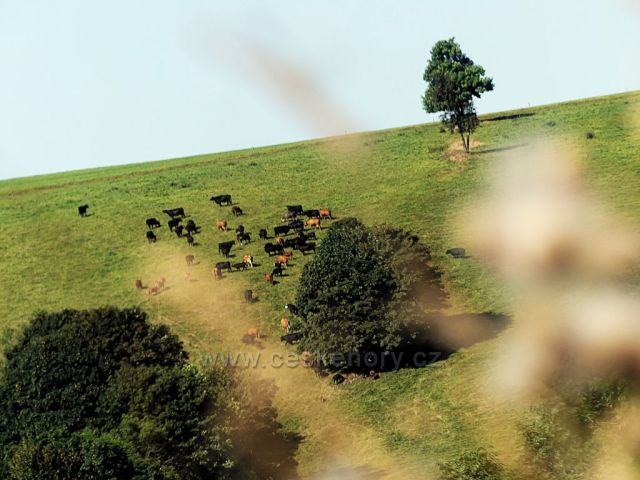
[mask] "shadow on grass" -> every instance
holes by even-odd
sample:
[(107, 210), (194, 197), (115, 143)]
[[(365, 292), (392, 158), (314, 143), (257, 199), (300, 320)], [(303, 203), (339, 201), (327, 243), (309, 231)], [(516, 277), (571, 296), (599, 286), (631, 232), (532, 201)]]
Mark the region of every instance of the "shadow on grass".
[(522, 113), (512, 114), (508, 115), (504, 115), (498, 116), (482, 119), (483, 122), (492, 122), (497, 121), (512, 120), (529, 117), (536, 115), (536, 112), (524, 112)]
[(514, 150), (526, 147), (529, 143), (521, 143), (517, 144), (494, 148), (482, 150), (476, 150), (471, 152), (471, 155), (483, 155), (492, 153), (496, 153)]
[(233, 475), (234, 479), (244, 479), (248, 478), (294, 480), (300, 478), (297, 472), (298, 463), (295, 456), (304, 437), (296, 433), (286, 431), (281, 423), (277, 421), (278, 412), (272, 401), (277, 389), (273, 379), (257, 379), (245, 387), (245, 393), (248, 405), (243, 406), (237, 420), (237, 427), (232, 435), (232, 454), (240, 467)]

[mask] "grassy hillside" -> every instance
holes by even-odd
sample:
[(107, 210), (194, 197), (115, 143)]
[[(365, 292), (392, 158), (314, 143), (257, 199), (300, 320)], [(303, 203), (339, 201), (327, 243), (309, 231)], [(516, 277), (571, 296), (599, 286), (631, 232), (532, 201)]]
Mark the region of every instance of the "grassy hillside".
[[(268, 261), (257, 238), (258, 229), (275, 226), (286, 204), (331, 208), (338, 217), (357, 216), (367, 223), (387, 223), (409, 228), (431, 248), (447, 296), (447, 313), (510, 313), (508, 293), (476, 260), (454, 261), (443, 254), (447, 248), (458, 245), (456, 215), (484, 189), (491, 164), (507, 149), (512, 153), (533, 134), (555, 135), (585, 152), (591, 183), (612, 207), (636, 223), (640, 216), (640, 157), (628, 119), (630, 109), (640, 106), (640, 92), (486, 116), (476, 135), (479, 145), (468, 161), (451, 160), (449, 148), (456, 138), (439, 132), (439, 125), (422, 125), (325, 140), (0, 182), (0, 210), (4, 213), (0, 241), (0, 306), (0, 348), (7, 348), (35, 309), (87, 308), (107, 304), (144, 306), (155, 320), (172, 324), (196, 359), (203, 352), (247, 350), (263, 353), (263, 359), (282, 349), (277, 339), (283, 304), (294, 299), (297, 280), (305, 260), (298, 255), (287, 276), (273, 288), (262, 280)], [(516, 414), (507, 415), (499, 399), (482, 396), (482, 368), (499, 345), (499, 338), (466, 349), (436, 367), (386, 374), (377, 382), (361, 381), (337, 388), (305, 369), (258, 368), (246, 374), (253, 382), (266, 382), (274, 388), (261, 390), (277, 411), (283, 430), (299, 435), (293, 460), (301, 474), (346, 469), (398, 478), (422, 478), (422, 470), (472, 445), (495, 445), (512, 441)], [(210, 269), (219, 258), (217, 242), (233, 238), (233, 233), (219, 233), (212, 228), (216, 219), (226, 218), (232, 228), (241, 222), (209, 201), (210, 195), (229, 192), (247, 214), (241, 220), (255, 240), (253, 244), (233, 250), (239, 255), (251, 252), (264, 267), (229, 275), (221, 282), (214, 282)], [(167, 230), (162, 209), (182, 206), (203, 229), (193, 250)], [(150, 282), (165, 275), (170, 289), (151, 299), (132, 288), (136, 277)], [(241, 344), (242, 333), (255, 324), (269, 334), (259, 349)], [(163, 224), (157, 245), (146, 244), (144, 219), (155, 215)], [(193, 281), (186, 283), (184, 255), (193, 252), (201, 263), (191, 268)], [(242, 289), (253, 288), (262, 301), (251, 306), (242, 303)], [(76, 207), (88, 202), (92, 216), (79, 219)], [(503, 461), (517, 461), (518, 448)], [(585, 140), (587, 130), (595, 133), (594, 140)]]

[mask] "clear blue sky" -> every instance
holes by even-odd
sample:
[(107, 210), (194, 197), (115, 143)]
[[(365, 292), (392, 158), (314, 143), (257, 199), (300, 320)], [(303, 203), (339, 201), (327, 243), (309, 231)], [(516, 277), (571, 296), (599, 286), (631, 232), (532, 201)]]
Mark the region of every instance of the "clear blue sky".
[(433, 120), (422, 111), (420, 97), (425, 87), (422, 75), (431, 45), (437, 40), (455, 36), (465, 51), (493, 77), (497, 88), (478, 103), (479, 112), (496, 111), (640, 88), (640, 2), (629, 0), (461, 0), (457, 1), (405, 0), (242, 1), (166, 0), (52, 1), (0, 0), (0, 178), (160, 159), (292, 141), (347, 131), (379, 129)]

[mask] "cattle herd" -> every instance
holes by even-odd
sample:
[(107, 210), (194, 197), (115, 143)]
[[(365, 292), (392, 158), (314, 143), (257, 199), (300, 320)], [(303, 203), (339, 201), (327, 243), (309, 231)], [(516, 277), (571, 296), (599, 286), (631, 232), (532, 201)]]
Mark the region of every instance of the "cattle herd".
[[(305, 209), (300, 205), (286, 205), (286, 211), (280, 216), (281, 223), (272, 228), (273, 237), (269, 237), (269, 228), (260, 228), (258, 234), (259, 239), (264, 242), (263, 250), (270, 258), (274, 257), (275, 261), (262, 278), (272, 285), (276, 285), (276, 277), (282, 277), (295, 250), (299, 251), (303, 256), (315, 251), (317, 238), (314, 230), (321, 230), (323, 221), (334, 219), (330, 209)], [(244, 271), (255, 267), (254, 258), (251, 254), (243, 254), (242, 261), (232, 262), (232, 250), (235, 245), (245, 246), (252, 242), (251, 235), (241, 223), (235, 229), (235, 239), (218, 242), (218, 253), (225, 259), (216, 263), (213, 269), (214, 279), (223, 280), (223, 272)], [(179, 238), (184, 238), (189, 246), (197, 246), (194, 236), (202, 231), (193, 219), (187, 219), (184, 207), (162, 210), (169, 218), (166, 226)], [(233, 205), (232, 197), (228, 193), (209, 198), (219, 207), (230, 206), (232, 215), (237, 218), (246, 214), (238, 205)], [(287, 318), (282, 318), (280, 324), (283, 334), (280, 339), (287, 344), (293, 345), (303, 337), (300, 332), (290, 332), (291, 324)], [(162, 226), (161, 222), (155, 217), (146, 218), (146, 240), (151, 244), (158, 240), (154, 231)], [(148, 288), (149, 296), (161, 293), (165, 287), (165, 278), (161, 278)], [(467, 258), (464, 248), (451, 248), (445, 253), (455, 258)], [(230, 230), (226, 220), (222, 219), (215, 222), (216, 232), (225, 233)], [(260, 331), (254, 326), (244, 336), (252, 341), (260, 338)], [(256, 301), (252, 290), (244, 290), (244, 300), (249, 303)], [(297, 307), (291, 303), (284, 306), (289, 313), (295, 316), (299, 315)], [(188, 267), (196, 263), (195, 255), (189, 253), (185, 258)], [(88, 205), (80, 205), (77, 210), (81, 217), (87, 216)], [(334, 383), (341, 383), (345, 378), (339, 374), (334, 376)], [(137, 279), (134, 284), (138, 290), (144, 288), (141, 279)], [(190, 273), (186, 272), (185, 278), (190, 280)]]
[[(264, 244), (262, 248), (269, 257), (274, 257), (273, 265), (263, 276), (264, 280), (273, 285), (277, 283), (276, 278), (284, 276), (284, 271), (289, 265), (296, 249), (304, 256), (315, 251), (317, 238), (315, 230), (322, 230), (322, 221), (333, 220), (331, 209), (304, 209), (302, 205), (287, 205), (286, 210), (280, 217), (280, 223), (272, 228), (273, 236), (269, 236), (270, 228), (259, 228), (258, 237)], [(225, 259), (216, 263), (213, 269), (214, 279), (219, 280), (224, 278), (223, 272), (243, 271), (254, 268), (254, 257), (249, 254), (243, 255), (240, 261), (232, 262), (232, 250), (236, 245), (243, 246), (251, 244), (252, 237), (243, 224), (238, 224), (234, 230), (235, 239), (219, 241), (217, 253)], [(169, 230), (175, 234), (177, 238), (184, 238), (189, 246), (196, 246), (195, 237), (201, 230), (193, 219), (188, 219), (184, 207), (161, 210), (169, 217), (167, 224)], [(214, 195), (209, 199), (220, 207), (231, 207), (230, 212), (236, 219), (246, 214), (239, 205), (234, 205), (231, 194)], [(146, 240), (151, 244), (158, 241), (155, 230), (162, 227), (161, 221), (154, 217), (146, 218)], [(220, 219), (215, 221), (215, 229), (220, 233), (229, 232), (229, 225), (226, 219)], [(195, 264), (195, 256), (190, 254), (185, 257), (187, 266)], [(80, 215), (85, 216), (88, 205), (79, 207)]]

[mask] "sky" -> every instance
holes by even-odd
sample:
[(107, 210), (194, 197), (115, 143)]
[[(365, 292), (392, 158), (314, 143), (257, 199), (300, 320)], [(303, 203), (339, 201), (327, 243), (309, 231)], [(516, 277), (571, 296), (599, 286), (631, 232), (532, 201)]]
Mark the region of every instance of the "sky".
[(0, 0), (0, 179), (185, 156), (288, 142), (331, 135), (409, 125), (437, 119), (422, 110), (421, 97), (426, 87), (422, 77), (431, 48), (437, 40), (455, 37), (466, 53), (495, 79), (495, 89), (477, 102), (478, 112), (485, 113), (640, 89), (640, 0), (460, 0), (453, 2), (426, 0), (244, 0), (240, 1), (168, 0), (50, 1)]

